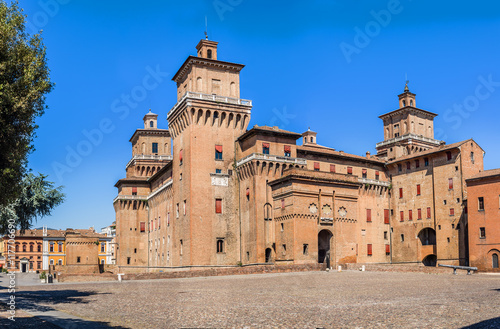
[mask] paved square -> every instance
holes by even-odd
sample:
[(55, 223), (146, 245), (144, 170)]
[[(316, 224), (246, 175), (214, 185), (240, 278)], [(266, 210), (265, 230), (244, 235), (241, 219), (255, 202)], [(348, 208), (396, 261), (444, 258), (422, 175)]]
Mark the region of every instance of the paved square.
[(22, 288), (16, 297), (28, 303), (33, 303), (48, 310), (55, 309), (92, 321), (97, 321), (128, 328), (367, 328), (388, 327), (411, 328), (458, 328), (475, 324), (474, 328), (500, 328), (500, 276), (480, 274), (470, 276), (462, 275), (344, 271), (340, 273), (314, 272), (216, 277), (141, 281), (125, 281), (121, 283), (107, 283), (57, 284)]

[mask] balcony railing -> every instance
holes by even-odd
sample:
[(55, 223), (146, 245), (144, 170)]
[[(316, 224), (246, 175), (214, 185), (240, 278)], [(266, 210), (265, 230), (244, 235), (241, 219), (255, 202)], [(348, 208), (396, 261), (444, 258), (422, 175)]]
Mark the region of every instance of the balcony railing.
[(363, 178), (358, 178), (359, 182), (364, 184), (377, 185), (381, 186), (388, 187), (390, 186), (390, 182), (384, 181), (375, 180), (371, 179)]
[(217, 95), (200, 93), (196, 92), (186, 92), (181, 98), (169, 112), (167, 118), (171, 113), (175, 112), (175, 110), (184, 100), (188, 98), (192, 99), (196, 99), (212, 101), (231, 104), (241, 105), (248, 106), (252, 106), (252, 101), (250, 100), (243, 99), (232, 97), (221, 96)]
[(136, 195), (117, 195), (113, 201), (113, 203), (114, 203), (119, 200), (134, 200), (147, 201), (148, 197), (149, 196), (141, 195), (142, 196)]
[(253, 153), (243, 158), (243, 159), (237, 162), (237, 166), (239, 166), (250, 161), (255, 160), (263, 160), (279, 162), (290, 164), (305, 165), (307, 165), (307, 161), (306, 159), (298, 158), (294, 158), (281, 156), (277, 156), (258, 153)]
[(442, 143), (440, 142), (442, 141), (434, 139), (415, 134), (410, 133), (408, 134), (407, 134), (390, 139), (387, 140), (376, 144), (376, 148), (377, 148), (390, 144), (401, 141), (407, 139), (414, 139), (419, 141), (426, 142), (438, 146)]
[(149, 155), (139, 154), (141, 155), (137, 155), (133, 156), (131, 160), (127, 163), (126, 168), (127, 168), (136, 160), (146, 160), (165, 161), (172, 160), (174, 156), (170, 155)]

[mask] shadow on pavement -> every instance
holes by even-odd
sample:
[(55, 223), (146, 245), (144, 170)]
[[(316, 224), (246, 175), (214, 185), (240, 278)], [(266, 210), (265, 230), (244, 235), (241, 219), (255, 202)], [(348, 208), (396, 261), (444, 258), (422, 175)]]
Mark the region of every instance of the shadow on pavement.
[[(96, 322), (84, 320), (74, 319), (61, 319), (49, 316), (42, 316), (40, 317), (28, 317), (16, 318), (16, 321), (12, 321), (4, 318), (0, 318), (0, 328), (18, 328), (55, 329), (63, 328), (72, 329), (83, 329), (92, 328), (96, 329), (101, 328), (111, 328), (126, 329), (126, 327), (118, 326), (112, 326), (105, 322)], [(51, 323), (53, 322), (57, 323), (57, 325)]]
[(493, 318), (488, 320), (482, 321), (472, 325), (461, 328), (464, 329), (493, 329), (500, 328), (500, 317), (496, 317), (498, 318)]

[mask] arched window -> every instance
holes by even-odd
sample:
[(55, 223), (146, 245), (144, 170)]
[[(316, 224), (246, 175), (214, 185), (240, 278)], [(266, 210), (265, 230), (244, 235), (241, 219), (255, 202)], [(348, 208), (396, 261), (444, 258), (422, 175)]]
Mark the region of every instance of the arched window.
[(37, 247), (37, 251), (40, 252), (41, 252), (41, 244), (38, 244)]
[(17, 243), (15, 246), (15, 251), (18, 252), (19, 250), (19, 246)]
[(211, 59), (212, 57), (212, 51), (213, 50), (209, 49), (207, 51), (207, 58)]
[(101, 264), (105, 264), (105, 259), (101, 259)]
[(30, 244), (30, 252), (33, 252), (34, 251), (34, 247), (33, 244)]
[(218, 239), (217, 242), (217, 253), (223, 253), (224, 251), (224, 240), (222, 239)]
[(153, 127), (154, 125), (153, 121), (150, 121), (150, 127)]
[(313, 143), (313, 137), (311, 137), (310, 140), (311, 143)]
[(406, 101), (404, 100), (402, 102), (404, 108), (406, 105)]
[(413, 100), (410, 100), (410, 106), (413, 106)]
[(50, 259), (50, 265), (54, 265), (54, 260), (52, 259)]
[(62, 265), (62, 259), (59, 259), (58, 261), (58, 265)]
[(499, 268), (498, 255), (499, 254), (494, 253), (492, 256), (492, 267), (495, 268)]
[(200, 92), (202, 91), (202, 79), (203, 78), (199, 77), (197, 79), (197, 91)]
[(23, 244), (23, 250), (21, 251), (26, 252), (27, 250), (26, 244)]

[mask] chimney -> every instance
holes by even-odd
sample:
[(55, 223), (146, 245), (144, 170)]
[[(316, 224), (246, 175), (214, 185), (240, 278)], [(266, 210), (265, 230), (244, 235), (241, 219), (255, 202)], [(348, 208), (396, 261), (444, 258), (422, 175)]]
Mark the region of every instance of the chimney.
[(369, 158), (370, 158), (371, 154), (368, 150), (366, 153), (366, 157)]

